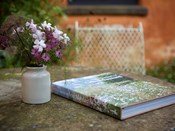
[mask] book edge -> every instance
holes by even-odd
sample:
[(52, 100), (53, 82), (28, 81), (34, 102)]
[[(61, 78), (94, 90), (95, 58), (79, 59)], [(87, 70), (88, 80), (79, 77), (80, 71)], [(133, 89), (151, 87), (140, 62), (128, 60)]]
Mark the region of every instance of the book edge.
[[(155, 101), (160, 99), (154, 99), (153, 103), (152, 100), (146, 102), (145, 104), (155, 104), (153, 105), (158, 104), (160, 104), (164, 102), (169, 101), (173, 98), (173, 100), (174, 101), (167, 104), (163, 104), (158, 106), (159, 107), (154, 106), (154, 108), (150, 108), (142, 112), (132, 115), (131, 115), (128, 117), (123, 117), (123, 114), (122, 116), (124, 109), (125, 108), (120, 109), (122, 110), (121, 113), (121, 120), (126, 120), (124, 119), (130, 118), (134, 116), (136, 116), (147, 112), (159, 109), (165, 107), (175, 104), (175, 100), (174, 97), (175, 99), (175, 94), (173, 94), (163, 97), (159, 98), (162, 99), (162, 100), (161, 100), (157, 102)], [(140, 106), (144, 105), (144, 103), (140, 103), (142, 104), (137, 104), (132, 106), (139, 106), (142, 105)], [(164, 101), (163, 102), (163, 98), (164, 99), (169, 99)], [(168, 98), (168, 97), (172, 97), (172, 98)], [(131, 107), (130, 105), (129, 109)], [(127, 106), (126, 109), (128, 108)]]
[[(114, 114), (113, 115), (109, 113), (111, 113), (112, 112), (103, 111), (94, 107), (96, 105), (93, 105), (93, 106), (86, 103), (84, 99), (90, 98), (95, 100), (96, 101), (101, 102), (99, 103), (104, 103), (103, 101), (99, 100), (98, 100), (95, 98), (94, 97), (85, 95), (69, 89), (56, 85), (52, 84), (52, 87), (53, 91), (51, 92), (57, 95), (59, 95), (69, 100), (71, 100), (77, 103), (85, 106), (100, 112), (106, 114), (115, 118), (117, 118), (121, 120), (121, 108), (109, 103), (106, 103), (110, 106), (113, 106), (115, 108), (118, 115)], [(64, 92), (66, 94), (62, 94), (64, 93), (54, 91), (54, 88), (53, 90), (54, 87), (57, 91), (59, 87), (60, 88), (65, 89), (71, 93), (73, 93), (81, 97), (82, 102), (81, 102), (77, 99), (76, 98), (71, 96)], [(82, 99), (83, 97), (83, 101)], [(88, 102), (90, 102), (89, 100)]]

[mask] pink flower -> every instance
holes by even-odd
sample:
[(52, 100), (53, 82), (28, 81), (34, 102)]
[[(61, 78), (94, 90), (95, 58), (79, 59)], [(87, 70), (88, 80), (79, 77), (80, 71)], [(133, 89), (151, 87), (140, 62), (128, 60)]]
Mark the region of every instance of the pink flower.
[(0, 51), (1, 49), (4, 50), (9, 46), (11, 46), (9, 44), (10, 42), (8, 38), (8, 37), (1, 35), (0, 36)]
[(31, 53), (36, 60), (39, 61), (41, 60), (41, 53), (37, 50), (39, 49), (32, 49), (32, 52)]
[(61, 58), (63, 55), (61, 51), (62, 50), (57, 50), (55, 53), (55, 55), (59, 58)]
[(50, 59), (50, 58), (49, 54), (45, 53), (43, 53), (42, 58), (45, 62), (49, 61)]
[(50, 51), (52, 48), (52, 47), (48, 42), (46, 45), (46, 51)]

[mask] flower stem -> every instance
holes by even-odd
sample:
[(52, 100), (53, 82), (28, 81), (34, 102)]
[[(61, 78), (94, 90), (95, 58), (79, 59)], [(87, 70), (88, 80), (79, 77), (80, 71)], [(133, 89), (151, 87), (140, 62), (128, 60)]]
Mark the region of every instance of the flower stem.
[[(20, 41), (24, 47), (26, 46), (25, 45), (22, 40), (16, 29), (14, 29)], [(28, 56), (30, 60), (31, 60), (31, 59), (30, 55), (26, 49), (25, 49), (26, 53)]]

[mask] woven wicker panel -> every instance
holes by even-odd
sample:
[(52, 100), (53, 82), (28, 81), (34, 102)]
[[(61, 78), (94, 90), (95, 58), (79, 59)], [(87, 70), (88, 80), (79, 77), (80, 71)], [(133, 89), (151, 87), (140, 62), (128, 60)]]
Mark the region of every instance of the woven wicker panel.
[(145, 74), (144, 53), (144, 45), (143, 34), (143, 30), (139, 28), (126, 28), (102, 27), (76, 27), (76, 36), (80, 41), (81, 45), (78, 50), (78, 59), (77, 64), (83, 66), (87, 66), (100, 67), (105, 68), (116, 69), (119, 71), (130, 72), (142, 74)]

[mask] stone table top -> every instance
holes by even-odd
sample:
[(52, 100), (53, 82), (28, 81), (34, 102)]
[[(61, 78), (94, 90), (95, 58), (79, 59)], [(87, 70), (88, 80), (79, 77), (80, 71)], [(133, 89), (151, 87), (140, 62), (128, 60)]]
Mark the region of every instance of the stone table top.
[[(0, 69), (0, 130), (24, 130), (59, 131), (129, 131), (175, 131), (175, 104), (143, 114), (122, 121), (104, 114), (97, 111), (61, 97), (53, 94), (50, 102), (43, 104), (38, 105), (34, 105), (26, 104), (21, 101), (21, 86), (20, 81), (21, 73), (21, 69), (16, 68), (14, 69)], [(108, 70), (94, 68), (72, 67), (67, 67), (66, 72), (66, 78), (72, 78), (85, 76), (108, 71)], [(65, 78), (65, 69), (57, 66), (52, 66), (47, 68), (51, 74), (52, 83), (54, 81), (61, 80)], [(140, 79), (168, 86), (175, 86), (171, 84), (150, 76), (145, 76), (128, 73), (118, 73), (120, 74), (132, 77), (136, 79)]]

